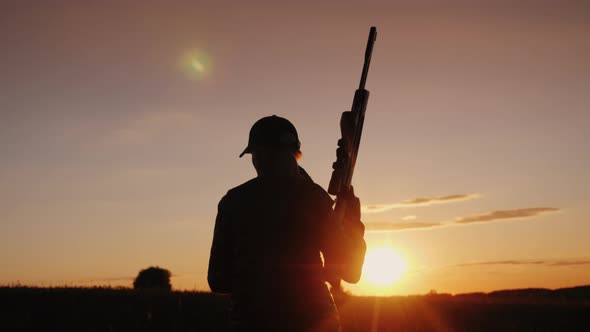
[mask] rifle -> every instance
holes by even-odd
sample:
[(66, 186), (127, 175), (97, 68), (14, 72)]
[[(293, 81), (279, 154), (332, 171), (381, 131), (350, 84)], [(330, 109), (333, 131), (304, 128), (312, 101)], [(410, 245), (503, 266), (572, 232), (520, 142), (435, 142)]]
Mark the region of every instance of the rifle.
[[(359, 87), (355, 92), (351, 111), (343, 112), (340, 121), (341, 137), (338, 141), (337, 160), (332, 164), (333, 170), (328, 189), (328, 193), (337, 196), (337, 200), (342, 195), (350, 191), (352, 178), (358, 154), (364, 121), (365, 114), (369, 96), (369, 91), (365, 89), (365, 85), (371, 58), (374, 43), (376, 39), (376, 27), (371, 27), (366, 49), (363, 68)], [(341, 215), (338, 221), (342, 220), (343, 215)]]
[[(365, 90), (365, 85), (367, 77), (374, 43), (376, 39), (376, 27), (371, 27), (366, 48), (364, 62), (359, 87), (355, 92), (351, 111), (347, 111), (342, 113), (340, 121), (341, 137), (338, 141), (337, 160), (332, 164), (333, 170), (328, 189), (328, 193), (336, 196), (335, 214), (337, 223), (341, 226), (346, 212), (346, 204), (345, 195), (349, 195), (351, 188), (351, 183), (358, 154), (364, 121), (365, 114), (369, 96), (369, 91)], [(332, 286), (332, 289), (336, 292), (335, 297), (342, 296), (343, 292), (341, 286), (340, 279), (336, 276), (328, 276), (328, 280)]]

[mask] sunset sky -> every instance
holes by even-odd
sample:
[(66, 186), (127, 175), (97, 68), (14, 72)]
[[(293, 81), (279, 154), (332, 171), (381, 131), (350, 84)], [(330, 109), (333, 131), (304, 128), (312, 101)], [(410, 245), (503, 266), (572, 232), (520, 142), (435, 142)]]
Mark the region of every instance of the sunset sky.
[(340, 113), (349, 110), (358, 83), (369, 26), (377, 26), (378, 34), (367, 84), (371, 94), (353, 186), (362, 203), (368, 248), (388, 247), (400, 255), (406, 264), (401, 280), (376, 291), (364, 280), (348, 289), (357, 294), (419, 294), (434, 290), (454, 293), (525, 287), (552, 288), (590, 284), (590, 148), (590, 6), (582, 1), (450, 1), (441, 6), (438, 1), (298, 1), (87, 1), (3, 1), (0, 13), (0, 284), (53, 285), (128, 285), (141, 268), (156, 264), (172, 271), (174, 288), (207, 290), (206, 274), (217, 204), (227, 190), (256, 176), (249, 156), (240, 159), (251, 125), (261, 117), (274, 114), (289, 118), (298, 129), (304, 155), (301, 162), (317, 183), (327, 187), (339, 132)]

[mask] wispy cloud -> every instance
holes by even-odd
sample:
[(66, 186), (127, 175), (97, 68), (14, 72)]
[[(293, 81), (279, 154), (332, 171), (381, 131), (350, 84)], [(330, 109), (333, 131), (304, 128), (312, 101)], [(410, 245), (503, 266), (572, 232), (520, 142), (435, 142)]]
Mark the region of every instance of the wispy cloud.
[(505, 265), (531, 265), (554, 266), (569, 266), (590, 265), (590, 259), (580, 259), (576, 260), (570, 259), (548, 259), (546, 260), (505, 260), (491, 261), (471, 262), (454, 265), (454, 267), (469, 267), (482, 266)]
[(586, 265), (590, 265), (590, 259), (585, 259), (587, 260), (563, 260), (551, 262), (547, 263), (547, 265), (554, 266), (569, 266)]
[(410, 199), (401, 201), (397, 203), (383, 204), (372, 204), (366, 205), (362, 207), (362, 212), (367, 213), (376, 213), (388, 211), (393, 209), (402, 208), (416, 207), (421, 206), (427, 206), (435, 204), (442, 204), (468, 200), (473, 199), (480, 197), (480, 194), (457, 194), (453, 195), (430, 197), (423, 197)]
[(531, 208), (508, 210), (504, 210), (494, 211), (482, 214), (456, 218), (455, 223), (462, 224), (474, 223), (481, 222), (488, 222), (504, 220), (516, 219), (529, 218), (548, 213), (553, 213), (561, 210), (557, 208), (545, 207), (539, 207), (537, 208)]
[(365, 229), (370, 232), (389, 231), (397, 231), (409, 229), (431, 228), (432, 227), (441, 226), (441, 223), (417, 222), (405, 222), (401, 223), (385, 222), (366, 222), (365, 225)]
[[(410, 215), (402, 218), (403, 222), (365, 222), (366, 230), (374, 232), (397, 231), (411, 229), (421, 229), (448, 226), (452, 226), (469, 225), (477, 223), (484, 223), (513, 220), (517, 219), (532, 218), (543, 214), (559, 212), (560, 208), (543, 207), (545, 208), (529, 208), (509, 210), (502, 210), (464, 217), (457, 217), (454, 221), (436, 222), (430, 222), (408, 221), (406, 220), (413, 220), (417, 217)], [(517, 264), (517, 261), (500, 261), (496, 264)]]
[(541, 265), (547, 263), (542, 260), (500, 260), (498, 261), (493, 261), (471, 262), (454, 265), (457, 267), (466, 267), (479, 266), (502, 265)]
[(113, 277), (97, 278), (81, 280), (80, 282), (87, 283), (91, 283), (110, 282), (116, 282), (129, 281), (133, 281), (135, 277), (131, 276), (120, 276), (118, 277)]

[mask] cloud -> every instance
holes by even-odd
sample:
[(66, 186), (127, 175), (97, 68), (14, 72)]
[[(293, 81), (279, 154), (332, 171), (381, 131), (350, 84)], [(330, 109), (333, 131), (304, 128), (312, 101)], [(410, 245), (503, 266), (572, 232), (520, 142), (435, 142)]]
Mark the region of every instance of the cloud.
[(572, 259), (550, 259), (548, 260), (507, 260), (489, 261), (473, 262), (465, 263), (454, 265), (454, 267), (467, 267), (482, 266), (505, 265), (533, 265), (554, 266), (552, 267), (561, 266), (569, 266), (590, 265), (590, 259), (570, 260)]
[[(415, 215), (409, 215), (402, 218), (405, 222), (365, 222), (365, 226), (367, 231), (377, 232), (396, 231), (411, 229), (421, 229), (439, 227), (470, 225), (476, 223), (503, 221), (535, 217), (544, 214), (558, 212), (560, 208), (553, 208), (545, 207), (543, 208), (529, 208), (510, 210), (502, 210), (464, 217), (457, 217), (454, 221), (440, 222), (427, 222), (407, 221), (416, 219)], [(521, 261), (499, 261), (494, 264), (521, 264)], [(583, 261), (577, 264), (587, 264)], [(491, 264), (495, 262), (488, 262), (485, 264)]]
[(569, 266), (586, 265), (590, 265), (590, 259), (586, 259), (588, 260), (563, 260), (547, 263), (547, 265), (554, 266)]
[(397, 203), (385, 204), (374, 204), (366, 205), (362, 207), (362, 212), (367, 213), (376, 213), (388, 211), (393, 209), (402, 208), (416, 207), (421, 206), (429, 206), (435, 204), (453, 203), (454, 202), (463, 201), (480, 197), (480, 194), (456, 194), (454, 195), (443, 196), (429, 197), (423, 197), (405, 200)]
[(434, 227), (443, 225), (439, 223), (419, 222), (406, 222), (402, 223), (384, 222), (366, 222), (365, 225), (365, 229), (370, 232), (389, 231), (397, 231), (409, 229), (418, 229)]
[(458, 194), (454, 195), (442, 196), (436, 197), (418, 198), (402, 201), (402, 204), (406, 205), (415, 206), (429, 205), (439, 203), (444, 203), (450, 201), (461, 201), (465, 200), (479, 197), (479, 194)]
[(131, 276), (121, 276), (117, 277), (113, 277), (97, 278), (81, 280), (80, 282), (87, 283), (91, 283), (110, 282), (133, 281), (135, 277)]
[(494, 211), (482, 214), (464, 217), (460, 217), (455, 219), (455, 223), (460, 224), (465, 224), (483, 222), (489, 222), (501, 220), (506, 220), (528, 218), (534, 217), (543, 214), (557, 212), (561, 210), (557, 208), (545, 207), (540, 207), (538, 208), (531, 208), (508, 210), (504, 210)]
[(465, 263), (454, 265), (457, 267), (466, 267), (478, 266), (501, 265), (541, 265), (546, 263), (545, 261), (541, 260), (501, 260), (499, 261), (489, 261), (475, 262)]

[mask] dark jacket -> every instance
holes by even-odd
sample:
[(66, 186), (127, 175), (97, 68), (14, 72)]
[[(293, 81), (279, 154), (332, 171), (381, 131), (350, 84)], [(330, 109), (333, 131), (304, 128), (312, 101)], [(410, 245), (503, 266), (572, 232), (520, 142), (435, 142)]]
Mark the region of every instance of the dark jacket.
[[(212, 291), (232, 294), (232, 322), (241, 330), (287, 330), (288, 326), (296, 330), (305, 330), (309, 327), (320, 322), (337, 320), (337, 312), (325, 281), (328, 274), (336, 275), (348, 282), (358, 282), (366, 248), (363, 238), (364, 230), (359, 214), (353, 214), (353, 221), (349, 215), (341, 227), (336, 224), (333, 208), (333, 200), (320, 186), (304, 178), (282, 177), (258, 177), (228, 191), (219, 204), (209, 265), (208, 281)], [(359, 204), (357, 199), (352, 204)]]

